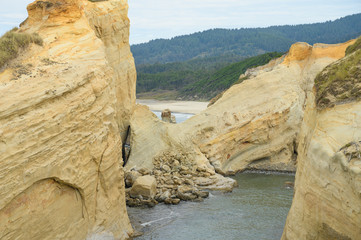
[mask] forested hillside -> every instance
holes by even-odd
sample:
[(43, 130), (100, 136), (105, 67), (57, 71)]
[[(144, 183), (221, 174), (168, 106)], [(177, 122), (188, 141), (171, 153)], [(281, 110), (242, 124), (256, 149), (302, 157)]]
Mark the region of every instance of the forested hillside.
[[(137, 69), (138, 73), (137, 86), (137, 92), (139, 97), (143, 97), (163, 99), (177, 99), (208, 100), (229, 87), (239, 80), (239, 76), (244, 73), (247, 69), (266, 64), (272, 59), (280, 57), (283, 53), (274, 52), (248, 58), (229, 65), (229, 61), (234, 61), (237, 59), (227, 56), (205, 58), (176, 63), (159, 64), (149, 65), (144, 65)], [(138, 93), (147, 93), (142, 95)]]
[(201, 57), (218, 56), (222, 55), (247, 57), (254, 56), (267, 52), (277, 51), (282, 52), (287, 51), (291, 44), (295, 42), (302, 41), (312, 44), (317, 42), (328, 43), (336, 43), (343, 42), (361, 35), (361, 14), (355, 14), (333, 21), (329, 21), (322, 23), (296, 25), (292, 26), (275, 26), (266, 28), (232, 29), (214, 29), (187, 35), (175, 37), (169, 40), (161, 39), (151, 41), (147, 43), (132, 45), (131, 49), (135, 59), (136, 65), (157, 63), (180, 62)]
[(271, 60), (282, 56), (282, 53), (276, 52), (272, 52), (249, 58), (239, 62), (231, 64), (219, 70), (213, 74), (209, 76), (201, 78), (193, 84), (190, 84), (181, 90), (180, 96), (184, 98), (185, 97), (192, 99), (203, 99), (208, 100), (214, 97), (219, 93), (226, 89), (227, 89), (235, 83), (240, 83), (243, 79), (239, 79), (240, 75), (246, 72), (247, 69), (267, 64)]

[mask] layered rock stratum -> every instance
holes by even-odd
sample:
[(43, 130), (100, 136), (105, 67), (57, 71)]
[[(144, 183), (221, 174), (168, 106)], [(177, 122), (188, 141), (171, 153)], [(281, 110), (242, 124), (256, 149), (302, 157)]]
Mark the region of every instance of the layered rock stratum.
[(124, 240), (133, 232), (126, 211), (122, 163), (122, 145), (135, 103), (135, 84), (136, 78), (134, 62), (129, 45), (129, 21), (127, 15), (128, 6), (126, 0), (112, 0), (93, 3), (87, 0), (49, 0), (35, 2), (27, 6), (29, 17), (22, 25), (19, 31), (29, 33), (37, 32), (43, 38), (43, 47), (33, 45), (10, 64), (0, 75), (0, 239), (95, 239), (101, 236)]

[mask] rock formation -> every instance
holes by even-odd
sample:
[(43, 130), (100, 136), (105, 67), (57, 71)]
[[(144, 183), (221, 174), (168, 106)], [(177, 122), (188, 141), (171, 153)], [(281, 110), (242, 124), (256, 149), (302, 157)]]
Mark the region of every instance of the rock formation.
[[(361, 139), (360, 70), (360, 49), (343, 59), (347, 47), (354, 42), (332, 45), (298, 43), (292, 46), (287, 55), (264, 66), (248, 71), (244, 77), (249, 79), (229, 89), (206, 110), (181, 124), (171, 124), (161, 121), (144, 106), (135, 106), (135, 68), (129, 45), (129, 21), (127, 17), (127, 2), (123, 0), (93, 1), (82, 0), (38, 0), (28, 6), (29, 16), (19, 31), (29, 33), (38, 33), (43, 40), (43, 46), (33, 46), (7, 65), (7, 69), (0, 73), (0, 228), (0, 239), (95, 239), (107, 237), (126, 240), (132, 232), (125, 206), (126, 194), (129, 205), (147, 204), (151, 206), (159, 202), (176, 205), (181, 200), (199, 201), (208, 196), (207, 189), (231, 191), (236, 182), (219, 174), (232, 174), (248, 169), (294, 171), (298, 162), (294, 200), (285, 228), (283, 239), (357, 239), (360, 235), (361, 214), (360, 205), (361, 183), (360, 143)], [(122, 154), (129, 156), (124, 177)], [(316, 77), (316, 85), (313, 89), (315, 76), (328, 65), (336, 61)], [(124, 179), (128, 189), (124, 189)]]
[[(132, 130), (131, 145), (132, 150), (128, 161), (125, 167), (127, 179), (128, 187), (132, 186), (133, 179), (142, 175), (150, 175), (155, 177), (157, 182), (157, 193), (154, 199), (142, 198), (133, 198), (127, 194), (127, 203), (132, 206), (145, 205), (151, 206), (158, 202), (163, 202), (171, 204), (177, 204), (181, 200), (195, 200), (200, 201), (209, 195), (203, 190), (207, 189), (227, 191), (231, 191), (236, 184), (235, 180), (216, 174), (206, 157), (201, 153), (199, 149), (193, 142), (190, 136), (181, 134), (182, 130), (173, 127), (182, 124), (173, 124), (164, 122), (156, 117), (146, 106), (137, 105), (130, 121)], [(184, 192), (185, 187), (188, 191)]]
[[(317, 44), (313, 46), (303, 43), (294, 44), (287, 55), (266, 65), (247, 72), (247, 80), (240, 84), (235, 85), (223, 93), (222, 97), (204, 111), (183, 123), (175, 125), (164, 124), (155, 120), (149, 120), (146, 125), (136, 120), (133, 122), (136, 135), (133, 139), (133, 154), (129, 169), (134, 166), (152, 168), (153, 157), (171, 147), (179, 146), (195, 153), (193, 159), (197, 158), (202, 164), (223, 174), (232, 174), (248, 169), (288, 171), (295, 171), (300, 130), (306, 104), (306, 94), (313, 86), (313, 80), (320, 71), (329, 64), (344, 56), (345, 50), (352, 42), (343, 44), (331, 45)], [(135, 115), (143, 113), (140, 118), (144, 118), (144, 110), (137, 108)], [(144, 129), (152, 129), (150, 134), (143, 134)]]
[(282, 239), (360, 239), (361, 233), (361, 160), (360, 144), (361, 138), (361, 103), (360, 98), (361, 80), (360, 76), (361, 56), (361, 50), (358, 50), (324, 69), (317, 77), (314, 91), (309, 91), (307, 105), (300, 135), (299, 153), (295, 187), (295, 193), (291, 209), (288, 216)]
[(162, 120), (169, 123), (176, 123), (176, 119), (174, 115), (172, 115), (171, 111), (168, 109), (166, 109), (162, 111), (161, 116)]
[[(135, 103), (135, 66), (128, 42), (129, 34), (129, 21), (127, 17), (127, 2), (123, 0), (112, 0), (93, 3), (87, 0), (49, 0), (36, 1), (28, 6), (29, 17), (22, 25), (20, 31), (31, 33), (36, 32), (44, 39), (43, 47), (34, 45), (11, 63), (0, 76), (0, 239), (94, 239), (101, 236), (111, 236), (117, 239), (125, 239), (133, 232), (126, 213), (122, 161), (122, 144)], [(26, 67), (26, 71), (17, 71)]]

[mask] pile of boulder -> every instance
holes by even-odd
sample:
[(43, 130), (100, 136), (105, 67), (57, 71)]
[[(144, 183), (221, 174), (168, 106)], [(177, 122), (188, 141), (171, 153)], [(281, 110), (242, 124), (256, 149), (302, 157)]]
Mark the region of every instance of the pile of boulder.
[(209, 196), (208, 190), (216, 190), (231, 191), (236, 184), (233, 179), (225, 178), (209, 170), (205, 167), (196, 166), (193, 161), (184, 154), (177, 152), (166, 152), (161, 155), (154, 158), (153, 161), (154, 168), (150, 170), (142, 168), (140, 169), (133, 169), (125, 173), (126, 192), (127, 206), (141, 206), (145, 205), (151, 207), (161, 202), (168, 204), (178, 204), (182, 201), (201, 201)]

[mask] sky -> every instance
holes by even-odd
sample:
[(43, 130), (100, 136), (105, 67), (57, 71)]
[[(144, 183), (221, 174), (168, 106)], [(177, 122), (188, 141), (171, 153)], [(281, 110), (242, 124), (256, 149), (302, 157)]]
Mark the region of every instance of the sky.
[[(130, 33), (130, 43), (135, 44), (149, 41), (149, 40), (161, 38), (169, 38), (180, 35), (188, 34), (213, 28), (235, 28), (264, 27), (276, 25), (297, 24), (321, 22), (332, 20), (349, 15), (357, 13), (361, 13), (361, 0), (128, 0), (129, 6), (129, 16), (131, 24)], [(27, 17), (26, 6), (34, 0), (0, 0), (3, 4), (0, 10), (0, 34), (1, 34), (20, 24)]]

